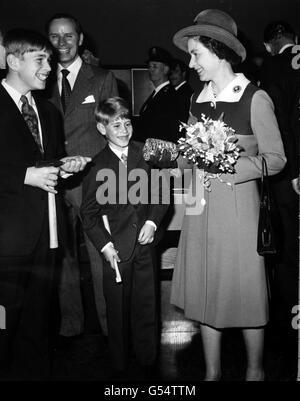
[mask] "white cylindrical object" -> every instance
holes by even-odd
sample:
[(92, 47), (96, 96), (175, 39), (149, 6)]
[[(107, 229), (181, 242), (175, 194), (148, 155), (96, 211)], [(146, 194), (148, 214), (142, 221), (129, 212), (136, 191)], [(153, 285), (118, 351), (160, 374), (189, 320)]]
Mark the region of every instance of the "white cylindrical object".
[(48, 208), (49, 228), (49, 243), (50, 249), (54, 249), (58, 247), (57, 223), (55, 194), (48, 192)]
[[(116, 282), (118, 283), (122, 282), (122, 281), (117, 261), (114, 258), (114, 263), (116, 275)], [(110, 228), (108, 220), (107, 215), (102, 215), (102, 217), (105, 229), (111, 234)]]

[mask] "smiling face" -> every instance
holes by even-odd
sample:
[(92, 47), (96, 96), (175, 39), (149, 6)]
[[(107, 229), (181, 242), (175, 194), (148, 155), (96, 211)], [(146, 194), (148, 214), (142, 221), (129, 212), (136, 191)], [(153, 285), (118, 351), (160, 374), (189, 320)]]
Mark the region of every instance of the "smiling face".
[(21, 93), (24, 94), (32, 90), (41, 90), (45, 89), (46, 81), (51, 70), (50, 63), (50, 53), (44, 50), (34, 50), (36, 51), (27, 52), (22, 55), (18, 56), (10, 54), (7, 59), (8, 64), (11, 72), (6, 79)]
[(104, 125), (103, 123), (97, 123), (97, 127), (101, 134), (105, 136), (109, 144), (114, 148), (121, 151), (126, 147), (127, 147), (132, 136), (133, 130), (131, 120), (127, 118), (123, 118), (116, 116), (117, 117), (110, 118), (108, 123)]
[(59, 62), (65, 69), (69, 66), (75, 61), (78, 56), (79, 48), (83, 41), (83, 34), (76, 33), (75, 24), (71, 19), (63, 18), (58, 18), (60, 19), (55, 19), (50, 23), (48, 35), (50, 41), (56, 50), (57, 50)]
[(216, 77), (220, 67), (221, 60), (212, 52), (200, 42), (197, 39), (191, 38), (188, 41), (188, 51), (191, 57), (189, 65), (190, 68), (194, 69), (197, 73), (201, 81), (208, 81), (212, 80)]

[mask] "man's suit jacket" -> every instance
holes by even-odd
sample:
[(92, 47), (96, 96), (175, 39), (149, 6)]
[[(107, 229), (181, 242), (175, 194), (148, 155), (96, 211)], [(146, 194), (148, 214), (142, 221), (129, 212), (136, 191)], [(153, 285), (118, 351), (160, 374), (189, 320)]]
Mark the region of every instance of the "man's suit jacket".
[[(65, 114), (63, 113), (57, 81), (55, 76), (55, 80), (49, 88), (50, 94), (50, 100), (62, 114), (64, 121), (65, 145), (66, 151), (68, 155), (79, 155), (91, 157), (95, 156), (105, 146), (106, 142), (97, 130), (94, 112), (98, 102), (112, 96), (117, 96), (118, 92), (116, 80), (111, 72), (98, 67), (93, 66), (83, 62), (77, 76)], [(68, 185), (74, 190), (68, 191), (67, 196), (73, 205), (80, 207), (81, 201), (81, 185), (83, 177), (87, 172), (88, 168), (83, 172), (78, 174), (72, 179), (68, 179)]]
[(144, 105), (142, 106), (135, 131), (135, 138), (138, 140), (144, 140), (150, 137), (162, 139), (176, 142), (179, 137), (179, 118), (177, 108), (176, 94), (174, 88), (169, 84), (161, 89), (154, 97), (147, 99)]
[(178, 119), (182, 122), (187, 123), (189, 116), (190, 105), (191, 97), (193, 93), (193, 90), (187, 82), (181, 86), (181, 87), (176, 90), (177, 103), (178, 115)]
[(281, 133), (285, 151), (287, 158), (287, 163), (285, 168), (276, 179), (284, 179), (289, 180), (298, 176), (299, 172), (299, 142), (300, 122), (297, 115), (297, 108), (299, 105), (300, 83), (300, 69), (294, 69), (292, 61), (296, 54), (292, 52), (293, 47), (289, 47), (280, 54), (270, 57), (265, 61), (261, 69), (261, 87), (268, 92), (274, 103), (276, 115)]
[(63, 156), (63, 141), (61, 121), (60, 115), (51, 103), (43, 99), (39, 99), (34, 96), (39, 115), (42, 131), (44, 151), (44, 157), (40, 152), (26, 123), (17, 106), (2, 85), (0, 85), (0, 108), (1, 112), (0, 123), (0, 239), (0, 256), (5, 257), (29, 255), (33, 250), (39, 238), (43, 222), (47, 218), (48, 196), (44, 190), (24, 184), (26, 169), (35, 165), (37, 160), (59, 158)]
[[(127, 181), (127, 175), (135, 169), (141, 169), (146, 173), (147, 179), (144, 189), (143, 194), (148, 190), (148, 199), (152, 196), (157, 196), (157, 199), (161, 199), (160, 189), (160, 185), (151, 185), (149, 177), (150, 169), (144, 160), (142, 154), (142, 143), (131, 141), (129, 145), (128, 153), (127, 172), (126, 168), (119, 159), (111, 150), (108, 145), (93, 159), (93, 166), (88, 175), (84, 180), (83, 189), (83, 200), (81, 210), (84, 228), (96, 248), (100, 252), (104, 245), (111, 241), (119, 252), (119, 255), (122, 261), (128, 260), (131, 256), (136, 246), (139, 233), (146, 220), (152, 220), (158, 227), (162, 219), (168, 208), (168, 204), (134, 204), (130, 202), (130, 197), (128, 202), (117, 202), (122, 191), (121, 199), (127, 192), (125, 188), (128, 187), (128, 194), (133, 187), (134, 182)], [(116, 194), (116, 201), (112, 198), (111, 202), (101, 206), (96, 199), (96, 193), (99, 196), (103, 195), (102, 190), (106, 185), (104, 176), (101, 181), (96, 181), (97, 173), (103, 171), (103, 169), (108, 169), (113, 173), (116, 178), (116, 186), (110, 184), (111, 195)], [(101, 215), (107, 215), (111, 231), (111, 235), (105, 230)]]

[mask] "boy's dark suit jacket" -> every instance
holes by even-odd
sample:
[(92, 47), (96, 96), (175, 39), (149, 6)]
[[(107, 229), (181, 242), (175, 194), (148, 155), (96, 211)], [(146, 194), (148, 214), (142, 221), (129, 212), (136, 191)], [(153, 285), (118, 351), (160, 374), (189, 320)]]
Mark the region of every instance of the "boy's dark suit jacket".
[[(0, 239), (0, 257), (23, 256), (31, 254), (35, 247), (40, 236), (42, 224), (47, 217), (48, 197), (46, 192), (33, 186), (23, 185), (27, 167), (33, 166), (42, 156), (21, 114), (13, 100), (0, 83), (0, 108), (1, 112), (0, 123)], [(45, 160), (63, 157), (63, 150), (60, 117), (54, 106), (47, 101), (34, 97), (38, 110), (42, 131)], [(58, 221), (60, 219), (58, 209)]]
[[(168, 204), (139, 204), (135, 205), (128, 202), (124, 204), (118, 204), (119, 190), (119, 186), (126, 181), (126, 169), (118, 158), (107, 145), (93, 160), (93, 166), (84, 181), (83, 188), (83, 201), (81, 209), (84, 229), (99, 252), (109, 241), (113, 242), (115, 247), (119, 252), (120, 259), (123, 261), (129, 260), (136, 246), (139, 233), (146, 220), (152, 220), (159, 227), (161, 221), (168, 207)], [(117, 203), (113, 204), (101, 205), (97, 202), (96, 197), (97, 189), (100, 196), (101, 190), (101, 186), (105, 181), (96, 181), (97, 173), (103, 169), (109, 169), (114, 172), (116, 179), (116, 187), (110, 186), (111, 194), (116, 194)], [(150, 168), (144, 160), (142, 153), (142, 144), (137, 142), (131, 141), (129, 145), (128, 154), (127, 171), (128, 175), (133, 169), (140, 169), (147, 173), (146, 175), (149, 179)], [(111, 231), (111, 236), (106, 230), (103, 224), (102, 215), (107, 215)], [(153, 185), (151, 196), (156, 195), (159, 197), (159, 187)], [(150, 197), (150, 179), (146, 185), (147, 189)], [(129, 192), (134, 182), (127, 181)]]
[(149, 97), (141, 108), (140, 115), (137, 122), (135, 138), (138, 140), (144, 140), (150, 137), (162, 139), (175, 142), (179, 139), (179, 118), (177, 110), (177, 105), (176, 94), (174, 89), (170, 84), (165, 86), (153, 97)]

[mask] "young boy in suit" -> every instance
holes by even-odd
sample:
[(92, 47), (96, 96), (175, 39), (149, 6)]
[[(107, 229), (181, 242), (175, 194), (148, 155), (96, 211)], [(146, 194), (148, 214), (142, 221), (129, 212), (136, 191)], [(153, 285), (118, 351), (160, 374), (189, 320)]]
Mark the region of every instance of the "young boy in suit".
[(37, 97), (32, 91), (44, 89), (50, 70), (51, 45), (46, 38), (34, 31), (16, 29), (7, 33), (4, 39), (6, 54), (7, 74), (0, 84), (0, 212), (0, 304), (5, 312), (5, 328), (0, 331), (0, 370), (8, 371), (10, 378), (46, 379), (50, 373), (49, 348), (49, 329), (48, 324), (52, 290), (54, 266), (53, 262), (54, 250), (58, 245), (56, 222), (61, 223), (61, 217), (58, 197), (55, 203), (56, 186), (60, 176), (65, 176), (82, 170), (90, 159), (80, 156), (64, 157), (63, 142), (59, 114), (51, 103)]
[[(83, 202), (81, 210), (84, 230), (104, 259), (104, 293), (107, 305), (108, 333), (108, 344), (112, 367), (118, 371), (124, 370), (128, 364), (130, 344), (132, 345), (138, 364), (143, 367), (151, 366), (155, 363), (157, 347), (157, 324), (154, 261), (154, 248), (153, 243), (156, 231), (168, 207), (167, 203), (162, 205), (159, 185), (150, 185), (150, 169), (143, 158), (142, 150), (143, 144), (131, 140), (133, 130), (128, 106), (123, 98), (113, 97), (99, 103), (96, 110), (97, 129), (107, 141), (107, 146), (94, 157), (92, 167), (83, 184)], [(135, 193), (134, 174), (140, 175), (143, 188)], [(116, 283), (116, 264), (118, 265), (122, 282)], [(150, 195), (156, 195), (150, 199), (161, 199), (156, 204), (149, 202)], [(104, 223), (103, 216), (107, 217), (110, 233)], [(152, 192), (146, 200), (145, 195), (150, 187)]]

